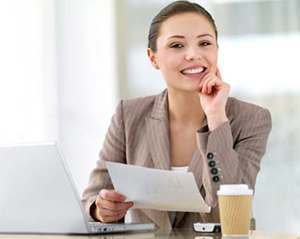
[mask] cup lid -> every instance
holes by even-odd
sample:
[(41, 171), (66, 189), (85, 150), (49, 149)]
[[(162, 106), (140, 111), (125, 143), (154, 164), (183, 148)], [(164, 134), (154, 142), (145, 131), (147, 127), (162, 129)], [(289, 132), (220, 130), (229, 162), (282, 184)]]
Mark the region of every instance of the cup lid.
[(217, 191), (217, 195), (253, 195), (253, 190), (251, 189), (249, 189), (248, 185), (244, 184), (223, 184), (225, 185), (220, 185), (220, 189)]

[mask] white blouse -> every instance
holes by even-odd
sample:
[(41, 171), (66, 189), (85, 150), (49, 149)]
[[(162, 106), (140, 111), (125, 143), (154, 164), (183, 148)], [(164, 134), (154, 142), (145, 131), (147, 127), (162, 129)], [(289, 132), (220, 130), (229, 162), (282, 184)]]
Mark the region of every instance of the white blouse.
[[(188, 166), (179, 166), (181, 167), (176, 166), (172, 166), (171, 169), (171, 171), (182, 172), (187, 172), (188, 168)], [(170, 212), (169, 215), (170, 215), (171, 225), (173, 225), (175, 221), (176, 216), (176, 212)]]

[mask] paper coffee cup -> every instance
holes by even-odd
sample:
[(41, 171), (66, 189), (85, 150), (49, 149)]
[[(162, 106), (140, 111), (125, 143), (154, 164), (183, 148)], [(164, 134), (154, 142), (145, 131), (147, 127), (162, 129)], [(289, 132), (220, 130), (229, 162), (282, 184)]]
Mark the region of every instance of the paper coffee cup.
[(242, 184), (230, 184), (226, 185), (221, 185), (219, 191), (217, 192), (219, 204), (219, 208), (221, 224), (222, 234), (225, 236), (244, 236), (249, 234), (250, 227), (250, 223), (252, 208), (253, 190), (248, 188), (248, 185)]

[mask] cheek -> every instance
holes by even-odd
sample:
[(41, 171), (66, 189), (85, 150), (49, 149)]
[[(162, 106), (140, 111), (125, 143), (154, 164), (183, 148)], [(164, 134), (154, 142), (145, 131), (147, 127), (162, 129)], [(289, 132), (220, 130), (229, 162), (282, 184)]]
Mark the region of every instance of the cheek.
[(171, 58), (170, 58), (168, 62), (168, 66), (170, 70), (174, 71), (175, 74), (180, 68), (180, 65), (181, 61), (177, 60), (179, 59), (175, 57)]
[(212, 65), (216, 65), (218, 61), (218, 52), (216, 51), (212, 51), (214, 52), (211, 52), (208, 56), (209, 61)]
[(161, 63), (161, 69), (166, 71), (170, 71), (169, 74), (176, 73), (179, 71), (180, 71), (182, 64), (181, 56), (180, 56), (177, 54), (167, 54), (162, 58)]

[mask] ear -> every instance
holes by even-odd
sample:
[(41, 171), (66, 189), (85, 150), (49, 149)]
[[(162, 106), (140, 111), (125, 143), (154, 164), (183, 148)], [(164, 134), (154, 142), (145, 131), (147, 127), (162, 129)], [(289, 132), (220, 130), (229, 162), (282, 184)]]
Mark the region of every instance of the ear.
[(155, 69), (159, 69), (159, 66), (158, 66), (155, 53), (151, 50), (153, 49), (147, 48), (147, 54), (149, 59), (151, 63), (155, 68)]

